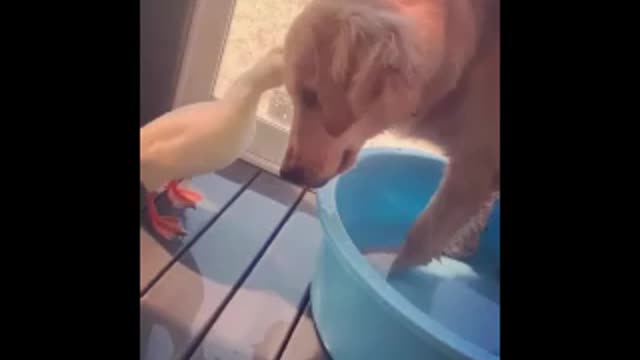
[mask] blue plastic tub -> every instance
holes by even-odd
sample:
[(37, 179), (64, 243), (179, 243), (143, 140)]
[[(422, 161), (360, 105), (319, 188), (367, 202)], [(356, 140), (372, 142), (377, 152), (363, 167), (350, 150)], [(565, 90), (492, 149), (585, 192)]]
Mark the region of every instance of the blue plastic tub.
[(323, 343), (334, 360), (495, 359), (499, 359), (500, 316), (499, 271), (500, 244), (499, 203), (495, 206), (477, 253), (465, 262), (444, 258), (442, 262), (434, 262), (388, 279), (372, 267), (360, 251), (400, 244), (414, 221), (435, 191), (442, 177), (445, 159), (414, 150), (383, 148), (364, 149), (354, 169), (332, 181), (318, 192), (318, 209), (325, 236), (311, 288), (312, 311)]

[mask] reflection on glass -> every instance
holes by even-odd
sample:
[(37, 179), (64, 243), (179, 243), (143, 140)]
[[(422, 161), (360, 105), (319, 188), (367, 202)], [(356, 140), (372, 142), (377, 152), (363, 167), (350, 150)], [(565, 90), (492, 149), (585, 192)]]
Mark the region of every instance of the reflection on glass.
[[(213, 92), (214, 96), (221, 96), (236, 77), (249, 68), (272, 47), (282, 45), (288, 28), (295, 17), (310, 0), (237, 0), (231, 25), (225, 48), (221, 66)], [(258, 115), (262, 118), (268, 119), (288, 127), (290, 126), (292, 110), (292, 104), (283, 86), (269, 91), (264, 94), (258, 108)]]

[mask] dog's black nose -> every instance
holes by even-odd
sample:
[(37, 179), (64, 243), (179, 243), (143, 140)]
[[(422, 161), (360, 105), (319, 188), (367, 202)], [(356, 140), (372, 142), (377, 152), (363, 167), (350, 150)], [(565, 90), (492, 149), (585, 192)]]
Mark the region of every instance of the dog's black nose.
[(286, 180), (298, 185), (304, 185), (305, 179), (305, 172), (303, 168), (299, 167), (293, 167), (291, 168), (281, 169), (280, 174), (281, 177)]

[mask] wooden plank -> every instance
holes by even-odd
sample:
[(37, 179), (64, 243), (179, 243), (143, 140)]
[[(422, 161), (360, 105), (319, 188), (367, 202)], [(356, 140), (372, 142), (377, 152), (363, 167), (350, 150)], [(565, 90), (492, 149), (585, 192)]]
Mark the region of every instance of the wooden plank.
[(310, 305), (309, 303), (304, 314), (297, 323), (295, 328), (280, 360), (329, 360), (331, 359), (322, 346), (313, 322)]
[(271, 175), (262, 173), (197, 241), (182, 255), (141, 300), (141, 358), (157, 360), (180, 358), (203, 332), (214, 314), (225, 303), (248, 267), (262, 248), (265, 242), (283, 219), (298, 198), (301, 190)]
[(300, 310), (304, 307), (303, 298), (314, 271), (316, 257), (322, 240), (322, 228), (314, 214), (315, 196), (307, 192), (297, 208), (236, 294), (215, 323), (196, 351), (191, 359), (202, 360), (224, 359), (229, 360), (274, 359), (294, 322)]
[(145, 230), (141, 229), (140, 246), (140, 288), (142, 293), (161, 270), (167, 266), (173, 258), (199, 234), (207, 225), (260, 170), (242, 161), (239, 161), (218, 172), (197, 177), (192, 180), (191, 186), (201, 192), (205, 198), (195, 209), (187, 209), (179, 211), (170, 207), (165, 195), (158, 199), (158, 208), (161, 213), (179, 215), (187, 232), (186, 236), (173, 240), (168, 241), (151, 233), (146, 212), (143, 212), (141, 221)]

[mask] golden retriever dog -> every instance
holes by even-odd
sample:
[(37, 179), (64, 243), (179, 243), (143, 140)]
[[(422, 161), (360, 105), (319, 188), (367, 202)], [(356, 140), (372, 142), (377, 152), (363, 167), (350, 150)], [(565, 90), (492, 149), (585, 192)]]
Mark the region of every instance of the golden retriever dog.
[(281, 177), (303, 186), (318, 187), (352, 166), (365, 141), (387, 129), (403, 135), (425, 139), (441, 147), (448, 159), (445, 175), (436, 193), (420, 215), (400, 249), (393, 266), (396, 270), (421, 264), (443, 255), (462, 257), (472, 254), (475, 250), (500, 187), (499, 81), (500, 45), (499, 0), (312, 0), (290, 27), (285, 43), (285, 85), (294, 103), (294, 114), (287, 152), (281, 170)]

